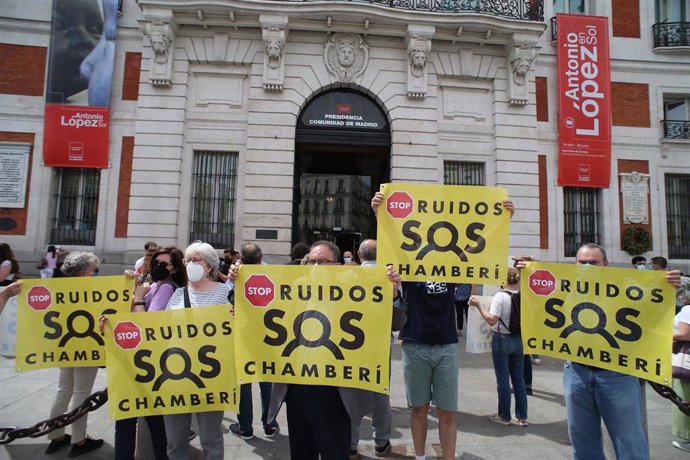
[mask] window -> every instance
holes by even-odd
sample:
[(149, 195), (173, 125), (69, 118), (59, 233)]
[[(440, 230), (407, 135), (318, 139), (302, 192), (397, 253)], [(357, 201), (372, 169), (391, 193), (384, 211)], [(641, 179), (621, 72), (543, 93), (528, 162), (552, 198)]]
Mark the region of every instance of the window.
[(304, 208), (303, 214), (309, 214), (310, 210), (310, 202), (309, 200), (305, 200), (303, 210)]
[(55, 173), (57, 177), (56, 184), (56, 191), (54, 197), (55, 209), (51, 231), (51, 243), (95, 246), (95, 235), (96, 231), (100, 181), (100, 169), (64, 168), (55, 168)]
[(664, 97), (664, 138), (673, 139), (690, 139), (690, 98), (676, 97)]
[(574, 257), (578, 249), (582, 244), (589, 243), (595, 243), (600, 244), (601, 233), (600, 212), (601, 214), (600, 194), (600, 190), (595, 188), (573, 187), (563, 187), (564, 203), (564, 234), (565, 248), (564, 255), (567, 257)]
[(316, 199), (313, 203), (313, 213), (316, 214), (319, 212), (319, 203)]
[(194, 154), (194, 168), (192, 190), (192, 210), (190, 236), (190, 241), (199, 240), (206, 242), (217, 248), (230, 247), (234, 246), (234, 216), (236, 201), (237, 153), (202, 151)]
[(327, 200), (325, 200), (323, 204), (323, 208), (322, 212), (323, 214), (327, 214), (328, 212), (328, 207), (329, 201)]
[(335, 212), (344, 212), (344, 201), (342, 198), (338, 198), (336, 201), (336, 207)]
[(656, 15), (657, 23), (663, 23), (686, 22), (688, 19), (688, 13), (690, 13), (690, 0), (656, 0)]
[(329, 182), (330, 181), (326, 180), (324, 182), (324, 194), (328, 194), (330, 193), (329, 188)]
[(339, 179), (338, 181), (337, 192), (344, 192), (344, 179)]
[(666, 203), (668, 254), (669, 258), (690, 258), (690, 175), (674, 174), (665, 174)]
[(314, 186), (313, 193), (315, 194), (319, 193), (319, 180), (316, 180), (314, 184)]
[(586, 0), (553, 0), (553, 8), (554, 13), (582, 14), (586, 14)]
[(449, 185), (475, 185), (479, 186), (484, 185), (484, 164), (476, 162), (464, 162), (446, 161), (444, 164), (444, 184)]
[(335, 226), (338, 227), (342, 227), (342, 217), (340, 216), (336, 216), (335, 219)]

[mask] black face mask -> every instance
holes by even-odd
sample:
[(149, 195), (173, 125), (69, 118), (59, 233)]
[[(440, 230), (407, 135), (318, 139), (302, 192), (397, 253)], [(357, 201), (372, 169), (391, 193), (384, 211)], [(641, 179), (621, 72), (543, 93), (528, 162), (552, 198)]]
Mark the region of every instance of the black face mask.
[(159, 281), (164, 280), (170, 277), (170, 272), (165, 264), (156, 264), (152, 269), (151, 273), (151, 277), (153, 281)]

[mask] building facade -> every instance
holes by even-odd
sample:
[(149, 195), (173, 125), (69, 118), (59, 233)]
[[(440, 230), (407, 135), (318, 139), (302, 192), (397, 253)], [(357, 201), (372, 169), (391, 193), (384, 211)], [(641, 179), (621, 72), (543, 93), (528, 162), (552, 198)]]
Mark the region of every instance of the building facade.
[[(511, 252), (534, 254), (542, 260), (569, 261), (580, 242), (596, 241), (607, 247), (611, 261), (624, 266), (632, 256), (623, 248), (627, 228), (642, 227), (651, 238), (646, 256), (662, 255), (687, 272), (690, 255), (690, 9), (687, 0), (562, 0), (258, 1), (123, 0), (118, 23), (110, 120), (109, 160), (107, 169), (54, 168), (43, 166), (43, 121), (51, 13), (45, 1), (27, 0), (0, 4), (0, 152), (23, 154), (27, 160), (23, 206), (0, 208), (0, 238), (10, 244), (31, 274), (33, 262), (47, 244), (93, 250), (104, 259), (104, 273), (116, 273), (139, 257), (147, 240), (183, 247), (199, 238), (221, 249), (256, 240), (270, 262), (287, 261), (292, 243), (327, 238), (350, 250), (363, 238), (375, 236), (375, 222), (367, 207), (372, 193), (384, 182), (444, 183), (506, 187), (518, 210), (511, 224)], [(555, 16), (558, 12), (602, 16), (609, 18), (612, 110), (611, 186), (606, 189), (558, 186), (558, 108)]]

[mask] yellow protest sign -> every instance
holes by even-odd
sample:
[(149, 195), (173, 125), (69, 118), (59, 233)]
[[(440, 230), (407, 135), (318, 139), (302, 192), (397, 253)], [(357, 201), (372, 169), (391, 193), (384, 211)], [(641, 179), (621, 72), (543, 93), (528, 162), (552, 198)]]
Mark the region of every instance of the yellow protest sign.
[(359, 388), (384, 393), (389, 393), (389, 361), (393, 288), (382, 266), (361, 267), (355, 266), (294, 266), (246, 265), (241, 268), (236, 283), (235, 303), (236, 311), (236, 369), (240, 383), (267, 381), (274, 382), (327, 385)]
[(15, 367), (18, 372), (49, 367), (76, 367), (105, 365), (104, 342), (98, 327), (99, 318), (103, 314), (130, 311), (134, 281), (122, 276), (99, 276), (97, 277), (84, 277), (23, 280), (22, 290), (19, 296), (17, 315), (17, 350)]
[(521, 327), (525, 354), (542, 354), (627, 374), (669, 386), (671, 377), (671, 359), (672, 327), (675, 310), (675, 287), (665, 280), (665, 272), (569, 264), (529, 263), (521, 274)]
[(438, 281), (496, 285), (505, 280), (509, 250), (510, 214), (501, 203), (507, 198), (506, 190), (493, 187), (405, 184), (381, 184), (381, 191), (385, 197), (385, 201), (378, 210), (377, 217), (378, 260), (380, 264), (393, 264), (404, 281)]
[(231, 410), (238, 413), (239, 393), (234, 369), (233, 316), (227, 306), (206, 306), (155, 312), (122, 314), (109, 316), (106, 325), (106, 350), (109, 415), (115, 420), (148, 415)]

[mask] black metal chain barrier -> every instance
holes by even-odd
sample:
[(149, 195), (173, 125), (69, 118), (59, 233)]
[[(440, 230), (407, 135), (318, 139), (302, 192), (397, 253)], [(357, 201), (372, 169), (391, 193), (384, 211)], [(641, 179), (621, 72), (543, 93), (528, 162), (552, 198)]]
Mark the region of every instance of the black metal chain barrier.
[(72, 423), (89, 412), (94, 411), (106, 403), (108, 399), (107, 388), (91, 395), (78, 407), (66, 413), (53, 418), (41, 421), (30, 427), (22, 428), (11, 426), (0, 427), (0, 445), (8, 444), (16, 439), (21, 438), (30, 437), (34, 438), (43, 436), (56, 429), (63, 428)]
[(661, 396), (668, 399), (672, 402), (678, 407), (681, 412), (690, 417), (690, 401), (685, 401), (670, 387), (665, 386), (651, 381), (647, 381), (656, 392)]

